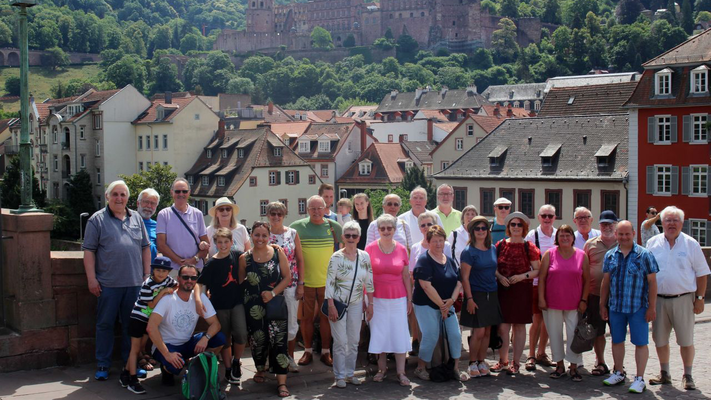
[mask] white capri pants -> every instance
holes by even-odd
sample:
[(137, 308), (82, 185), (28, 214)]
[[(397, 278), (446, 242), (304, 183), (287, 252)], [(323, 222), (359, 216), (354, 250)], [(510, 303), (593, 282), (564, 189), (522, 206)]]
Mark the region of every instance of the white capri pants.
[[(559, 310), (550, 309), (542, 311), (546, 328), (548, 331), (553, 362), (558, 362), (564, 359), (570, 363), (577, 364), (581, 364), (583, 360), (582, 354), (573, 353), (570, 347), (575, 334), (575, 330), (579, 316), (577, 310)], [(567, 346), (564, 347), (563, 334), (564, 324), (567, 341)]]

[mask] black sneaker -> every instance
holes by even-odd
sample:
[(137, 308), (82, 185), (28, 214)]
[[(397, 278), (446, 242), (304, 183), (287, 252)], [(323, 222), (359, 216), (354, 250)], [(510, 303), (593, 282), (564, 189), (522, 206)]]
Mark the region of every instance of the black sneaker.
[(228, 380), (230, 383), (239, 385), (238, 384), (240, 383), (242, 373), (241, 369), (241, 365), (239, 361), (237, 361), (233, 360), (232, 368), (230, 372), (230, 376)]
[(174, 386), (175, 382), (174, 375), (169, 372), (163, 367), (161, 365), (161, 374), (162, 384), (165, 386)]
[(119, 380), (121, 386), (125, 388), (129, 385), (130, 381), (130, 372), (125, 369), (123, 369), (120, 375)]
[(146, 392), (145, 390), (137, 379), (134, 381), (129, 383), (128, 387), (127, 387), (129, 391), (133, 392), (135, 394), (145, 394)]
[(417, 340), (413, 340), (412, 343), (412, 349), (409, 353), (409, 355), (415, 357), (419, 355), (419, 341)]

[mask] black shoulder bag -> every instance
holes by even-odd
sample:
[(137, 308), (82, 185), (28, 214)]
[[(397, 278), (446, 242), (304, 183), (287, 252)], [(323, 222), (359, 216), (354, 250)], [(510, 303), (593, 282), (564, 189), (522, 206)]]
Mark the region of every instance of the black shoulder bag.
[[(266, 319), (271, 321), (288, 320), (288, 308), (286, 303), (286, 299), (282, 292), (279, 294), (274, 296), (269, 302), (265, 303)], [(260, 285), (261, 281), (261, 277), (258, 284), (258, 288), (260, 292), (260, 299), (262, 290)], [(253, 257), (253, 253), (250, 249), (249, 253), (253, 263), (255, 262)], [(281, 271), (280, 273), (280, 278), (277, 282), (277, 286), (281, 281)], [(274, 249), (275, 255), (276, 253), (278, 258), (278, 250)]]
[[(350, 290), (347, 303), (344, 303), (336, 299), (332, 299), (338, 315), (337, 320), (341, 320), (345, 314), (350, 303), (351, 298), (357, 276), (359, 257), (358, 252), (356, 256), (356, 261), (354, 273), (354, 277), (352, 283), (351, 290)], [(321, 311), (327, 318), (329, 315), (329, 307), (328, 300), (330, 299), (325, 299), (321, 307)]]

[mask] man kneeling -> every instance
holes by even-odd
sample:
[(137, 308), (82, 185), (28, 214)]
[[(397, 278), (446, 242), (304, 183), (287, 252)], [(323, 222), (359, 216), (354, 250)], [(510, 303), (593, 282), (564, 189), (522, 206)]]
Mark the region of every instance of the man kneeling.
[(153, 358), (161, 362), (162, 382), (166, 385), (174, 385), (174, 376), (179, 374), (184, 367), (188, 359), (205, 351), (218, 353), (225, 342), (224, 336), (220, 331), (221, 327), (216, 315), (214, 308), (205, 294), (200, 295), (204, 308), (204, 317), (209, 325), (207, 332), (193, 334), (199, 318), (196, 308), (193, 290), (197, 282), (198, 272), (194, 265), (183, 265), (179, 270), (178, 277), (179, 288), (171, 295), (162, 298), (151, 315), (148, 323), (147, 330), (155, 348)]

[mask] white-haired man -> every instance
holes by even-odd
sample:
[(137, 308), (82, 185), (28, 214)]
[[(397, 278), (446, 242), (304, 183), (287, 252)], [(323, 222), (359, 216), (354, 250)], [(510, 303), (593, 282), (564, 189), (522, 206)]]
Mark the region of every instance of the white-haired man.
[(156, 222), (152, 218), (155, 213), (160, 201), (160, 195), (154, 188), (147, 188), (140, 192), (137, 201), (137, 210), (143, 219), (148, 235), (150, 243), (151, 255), (151, 263), (157, 255), (156, 234)]
[(591, 211), (585, 207), (576, 207), (574, 214), (574, 222), (577, 228), (575, 235), (574, 247), (583, 250), (586, 242), (590, 239), (600, 236), (601, 232), (602, 231), (592, 228), (593, 217)]
[(440, 217), (442, 224), (447, 236), (461, 225), (461, 211), (457, 210), (453, 208), (454, 198), (454, 191), (451, 185), (443, 184), (437, 188), (437, 203), (438, 205), (433, 211)]
[[(420, 186), (418, 186), (410, 192), (410, 205), (411, 209), (404, 213), (398, 216), (398, 218), (404, 221), (410, 228), (410, 232), (412, 243), (421, 243), (423, 236), (419, 229), (417, 220), (420, 214), (427, 211), (426, 206), (428, 198), (426, 190)], [(437, 219), (436, 224), (442, 226), (442, 222), (440, 216), (436, 214)]]
[[(413, 229), (402, 219), (397, 219), (396, 228), (393, 239), (404, 246), (409, 252), (411, 247), (414, 243), (411, 236)], [(396, 218), (402, 204), (401, 198), (396, 194), (390, 193), (384, 197), (382, 202), (383, 214), (388, 214)], [(367, 233), (366, 245), (380, 238), (380, 233), (378, 229), (376, 219), (370, 223)]]

